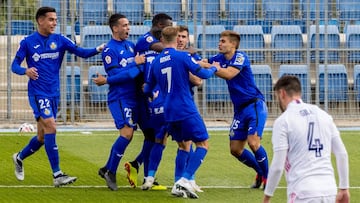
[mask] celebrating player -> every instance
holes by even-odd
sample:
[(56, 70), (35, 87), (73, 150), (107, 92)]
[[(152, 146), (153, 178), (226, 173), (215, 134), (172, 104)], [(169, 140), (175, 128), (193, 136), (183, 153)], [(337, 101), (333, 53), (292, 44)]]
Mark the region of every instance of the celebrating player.
[(116, 179), (116, 174), (119, 163), (125, 151), (133, 136), (134, 129), (136, 129), (136, 120), (133, 115), (136, 115), (137, 97), (136, 82), (135, 78), (139, 75), (141, 71), (139, 65), (145, 63), (145, 55), (135, 55), (135, 45), (131, 42), (127, 40), (130, 30), (129, 20), (124, 15), (118, 14), (112, 14), (109, 19), (109, 23), (112, 33), (112, 38), (108, 43), (102, 53), (102, 60), (108, 77), (98, 74), (98, 77), (93, 79), (96, 84), (99, 85), (109, 84), (108, 101), (108, 107), (114, 120), (116, 127), (119, 131), (120, 135), (119, 136), (112, 146), (108, 160), (105, 166), (99, 169), (98, 174), (105, 179), (108, 187), (112, 190), (118, 190)]
[[(103, 49), (104, 45), (101, 45), (95, 48), (89, 49), (80, 48), (74, 42), (60, 34), (54, 34), (55, 28), (57, 24), (57, 19), (56, 10), (51, 7), (40, 7), (36, 13), (36, 21), (38, 25), (38, 31), (24, 38), (21, 42), (11, 67), (13, 72), (19, 75), (25, 75), (29, 77), (28, 86), (28, 91), (29, 103), (33, 110), (34, 116), (37, 122), (37, 135), (32, 138), (27, 146), (24, 147), (20, 152), (13, 155), (13, 161), (15, 165), (15, 175), (18, 180), (24, 180), (24, 173), (23, 160), (37, 151), (44, 144), (53, 174), (53, 182), (56, 187), (74, 182), (78, 178), (69, 176), (62, 172), (59, 165), (59, 158), (58, 147), (56, 143), (56, 118), (60, 94), (59, 88), (60, 78), (59, 79), (61, 65), (65, 52), (68, 51), (78, 56), (86, 58), (95, 55)], [(27, 68), (20, 66), (25, 57), (27, 62)]]
[[(267, 117), (267, 109), (263, 94), (260, 91), (256, 86), (252, 72), (249, 59), (244, 52), (237, 51), (240, 41), (240, 36), (236, 32), (227, 30), (221, 33), (219, 44), (219, 53), (208, 60), (211, 62), (216, 61), (220, 63), (222, 68), (216, 72), (217, 76), (226, 80), (231, 99), (234, 106), (234, 115), (230, 130), (230, 146), (231, 154), (241, 162), (255, 170), (257, 174), (255, 182), (252, 186), (252, 188), (259, 188), (262, 183), (265, 188), (268, 171), (268, 158), (265, 149), (262, 147), (260, 142)], [(248, 144), (253, 153), (252, 153), (244, 147)]]

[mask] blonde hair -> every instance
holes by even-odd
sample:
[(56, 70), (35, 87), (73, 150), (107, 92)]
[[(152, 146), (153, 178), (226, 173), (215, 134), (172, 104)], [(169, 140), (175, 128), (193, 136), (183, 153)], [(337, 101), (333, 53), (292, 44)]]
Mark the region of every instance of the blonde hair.
[(226, 30), (221, 33), (221, 37), (228, 37), (228, 38), (230, 42), (234, 42), (237, 50), (239, 48), (240, 40), (240, 36), (237, 32), (230, 30)]
[(162, 37), (162, 41), (163, 39), (165, 43), (176, 42), (178, 33), (179, 32), (179, 28), (177, 27), (167, 26), (169, 27), (165, 27), (162, 31), (161, 35)]

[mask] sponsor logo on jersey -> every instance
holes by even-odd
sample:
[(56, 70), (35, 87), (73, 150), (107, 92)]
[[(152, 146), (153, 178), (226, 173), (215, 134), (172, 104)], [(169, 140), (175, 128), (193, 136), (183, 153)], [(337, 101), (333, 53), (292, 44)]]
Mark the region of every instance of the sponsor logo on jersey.
[(59, 52), (56, 52), (52, 53), (43, 53), (40, 55), (37, 53), (35, 53), (32, 57), (35, 62), (37, 62), (41, 59), (57, 59), (59, 56)]
[(169, 55), (165, 56), (160, 58), (160, 63), (165, 63), (163, 62), (170, 61), (171, 60), (171, 56)]
[(191, 61), (196, 64), (198, 64), (198, 62), (192, 57), (191, 56)]
[(36, 45), (32, 48), (36, 49), (41, 46), (39, 45), (39, 43), (38, 45)]
[(123, 58), (120, 62), (119, 64), (123, 67), (126, 67), (127, 63), (127, 60)]
[(134, 53), (134, 49), (131, 47), (129, 47), (130, 52)]

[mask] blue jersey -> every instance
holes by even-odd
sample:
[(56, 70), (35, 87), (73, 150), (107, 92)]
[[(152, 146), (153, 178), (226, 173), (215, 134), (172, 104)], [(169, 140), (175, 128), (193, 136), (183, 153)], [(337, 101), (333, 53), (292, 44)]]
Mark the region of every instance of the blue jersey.
[(12, 64), (12, 71), (17, 74), (21, 75), (25, 75), (26, 68), (21, 67), (22, 61), (26, 58), (28, 68), (35, 67), (37, 70), (39, 76), (37, 80), (28, 79), (28, 96), (34, 96), (39, 95), (52, 97), (60, 95), (60, 70), (65, 51), (67, 51), (81, 57), (86, 58), (97, 54), (96, 48), (88, 49), (77, 47), (75, 43), (66, 37), (60, 34), (51, 34), (48, 36), (42, 36), (37, 32), (34, 33), (26, 37), (20, 42), (20, 46), (17, 52), (14, 60)]
[(236, 68), (240, 70), (239, 74), (238, 74), (230, 80), (226, 80), (231, 99), (233, 103), (235, 108), (238, 108), (246, 106), (246, 104), (251, 103), (254, 99), (258, 99), (265, 100), (263, 95), (257, 87), (255, 83), (254, 77), (251, 69), (250, 62), (247, 56), (244, 52), (236, 51), (232, 59), (228, 61), (223, 54), (218, 54), (214, 56), (209, 59), (209, 64), (215, 61), (220, 63), (222, 68), (226, 68), (230, 66)]
[(108, 42), (102, 53), (102, 58), (106, 73), (107, 73), (107, 82), (109, 85), (108, 101), (112, 101), (120, 99), (130, 99), (128, 100), (136, 99), (136, 83), (135, 78), (140, 72), (140, 71), (135, 62), (135, 54), (134, 50), (135, 46), (131, 41), (126, 40), (120, 41), (112, 39)]
[(203, 79), (211, 77), (217, 69), (214, 67), (207, 69), (201, 68), (194, 58), (187, 53), (178, 51), (173, 48), (166, 48), (155, 58), (151, 66), (150, 74), (145, 87), (145, 92), (149, 93), (157, 83), (160, 88), (160, 92), (163, 93), (164, 99), (165, 120), (168, 122), (178, 121), (183, 120), (198, 113), (197, 109), (190, 91), (189, 71), (195, 75)]
[[(155, 57), (159, 55), (159, 52), (150, 49), (150, 48), (152, 44), (160, 42), (160, 41), (153, 36), (149, 31), (142, 36), (138, 39), (135, 49), (140, 54), (144, 54), (146, 58), (146, 62), (143, 66), (143, 80), (141, 85), (146, 81), (149, 76), (150, 68), (151, 65)], [(151, 112), (149, 113), (153, 113), (154, 109), (155, 108), (159, 108), (163, 106), (163, 97), (159, 91), (159, 94), (157, 98), (150, 102), (149, 101), (146, 97), (145, 97), (148, 107)], [(153, 90), (153, 92), (155, 92), (159, 90), (159, 86), (155, 86)]]

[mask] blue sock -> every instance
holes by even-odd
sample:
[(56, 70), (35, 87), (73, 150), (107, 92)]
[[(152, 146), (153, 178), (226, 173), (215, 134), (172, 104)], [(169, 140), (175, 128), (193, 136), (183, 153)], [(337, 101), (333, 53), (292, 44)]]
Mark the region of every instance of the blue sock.
[(144, 157), (144, 151), (147, 151), (150, 145), (152, 146), (153, 142), (152, 142), (148, 140), (144, 140), (141, 152), (138, 155), (135, 160), (139, 165), (139, 167), (142, 163), (143, 165)]
[(177, 151), (177, 155), (175, 161), (175, 182), (177, 181), (182, 177), (185, 170), (187, 161), (189, 156), (189, 152), (187, 152), (183, 150), (178, 149)]
[(153, 149), (154, 142), (147, 140), (145, 140), (143, 146), (143, 151), (142, 149), (143, 157), (144, 173), (144, 177), (147, 177), (148, 175), (149, 166), (150, 154), (152, 147)]
[(109, 163), (108, 168), (108, 170), (112, 172), (114, 174), (116, 174), (117, 169), (121, 159), (124, 153), (126, 148), (130, 142), (129, 140), (124, 137), (120, 135), (113, 145), (112, 148), (108, 163)]
[(249, 150), (245, 149), (244, 149), (242, 154), (238, 157), (237, 157), (240, 162), (241, 160), (241, 162), (249, 167), (253, 168), (259, 175), (263, 176), (263, 172), (260, 167), (258, 163), (255, 158), (255, 157)]
[[(190, 146), (190, 152), (189, 157), (187, 162), (188, 164), (188, 160), (189, 161), (191, 156), (193, 156), (194, 152), (192, 143)], [(195, 180), (195, 174), (193, 174), (189, 180)]]
[(56, 144), (56, 134), (54, 133), (52, 134), (45, 134), (44, 137), (44, 143), (46, 152), (52, 169), (53, 173), (60, 171), (59, 161), (59, 157), (58, 148)]
[(156, 177), (155, 176), (155, 174), (157, 170), (160, 163), (162, 157), (163, 151), (165, 147), (163, 144), (159, 143), (154, 143), (154, 147), (153, 145), (150, 155), (150, 160), (148, 170), (148, 176)]
[(22, 160), (36, 152), (43, 144), (44, 143), (39, 142), (37, 138), (37, 136), (35, 136), (30, 139), (32, 140), (30, 140), (28, 145), (23, 148), (23, 150), (19, 153), (19, 157), (18, 158)]
[(183, 177), (190, 180), (193, 175), (194, 175), (196, 171), (200, 166), (204, 159), (207, 153), (207, 149), (201, 147), (197, 147), (195, 151), (192, 156), (191, 156), (184, 173)]
[(263, 177), (267, 178), (268, 172), (268, 159), (267, 154), (265, 150), (261, 145), (260, 148), (254, 153), (255, 155), (255, 157), (259, 165), (263, 172)]

